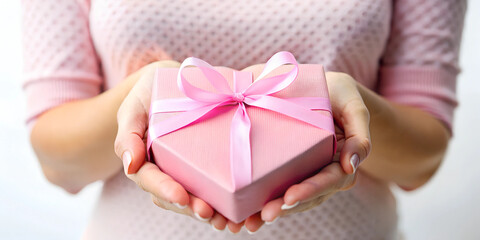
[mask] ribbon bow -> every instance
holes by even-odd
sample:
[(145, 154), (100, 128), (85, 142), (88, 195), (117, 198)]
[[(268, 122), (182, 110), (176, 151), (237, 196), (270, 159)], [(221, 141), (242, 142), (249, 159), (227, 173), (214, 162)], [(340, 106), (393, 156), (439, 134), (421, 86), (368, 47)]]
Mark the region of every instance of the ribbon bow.
[[(278, 52), (268, 60), (261, 74), (252, 83), (253, 73), (241, 71), (234, 71), (233, 76), (234, 84), (234, 90), (230, 89), (227, 80), (208, 63), (200, 59), (191, 57), (184, 60), (179, 69), (177, 77), (178, 86), (187, 98), (162, 99), (153, 101), (150, 110), (150, 121), (155, 113), (182, 112), (155, 125), (150, 122), (149, 133), (149, 138), (147, 142), (149, 151), (153, 140), (189, 125), (203, 116), (219, 107), (229, 105), (238, 107), (233, 117), (230, 132), (230, 155), (232, 178), (234, 189), (239, 189), (251, 183), (252, 179), (252, 172), (250, 138), (251, 123), (246, 111), (245, 105), (253, 106), (277, 112), (331, 132), (335, 137), (332, 119), (311, 110), (323, 110), (331, 113), (329, 98), (316, 97), (280, 98), (271, 95), (288, 87), (296, 78), (298, 74), (298, 64), (291, 52)], [(210, 92), (196, 87), (189, 83), (182, 74), (183, 69), (188, 66), (197, 66), (202, 72), (217, 92)], [(291, 64), (295, 66), (289, 72), (267, 78), (264, 77), (277, 68), (286, 64)]]

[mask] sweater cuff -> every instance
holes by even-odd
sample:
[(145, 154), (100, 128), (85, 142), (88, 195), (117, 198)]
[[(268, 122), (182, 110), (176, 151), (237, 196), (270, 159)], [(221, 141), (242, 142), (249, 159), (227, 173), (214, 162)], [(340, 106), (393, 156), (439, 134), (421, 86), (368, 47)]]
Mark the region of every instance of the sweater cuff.
[(393, 67), (381, 67), (380, 72), (380, 79), (378, 88), (378, 92), (387, 99), (393, 102), (418, 108), (430, 114), (442, 122), (448, 129), (452, 133), (453, 112), (458, 103), (456, 99), (456, 74), (439, 68), (429, 67), (395, 66)]
[(68, 78), (55, 78), (50, 77), (48, 78), (39, 78), (26, 82), (23, 86), (27, 101), (27, 116), (26, 120), (29, 131), (31, 130), (38, 117), (45, 112), (57, 106), (71, 101), (90, 98), (100, 94), (100, 85), (98, 81), (94, 81), (82, 79)]

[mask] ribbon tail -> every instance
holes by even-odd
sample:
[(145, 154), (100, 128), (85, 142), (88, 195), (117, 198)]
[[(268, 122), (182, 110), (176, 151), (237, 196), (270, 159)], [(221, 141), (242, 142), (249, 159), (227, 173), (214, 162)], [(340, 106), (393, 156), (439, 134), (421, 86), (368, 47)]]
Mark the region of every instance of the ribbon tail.
[(242, 102), (238, 107), (234, 115), (231, 126), (230, 139), (230, 164), (232, 176), (232, 180), (233, 184), (235, 190), (239, 189), (251, 183), (252, 181), (252, 162), (251, 157), (250, 134), (251, 123), (249, 118), (246, 112), (245, 106)]
[[(320, 97), (300, 97), (296, 98), (291, 98), (285, 99), (291, 102), (312, 110), (319, 110), (328, 111), (332, 116), (333, 118), (333, 115), (330, 102), (328, 98)], [(335, 154), (337, 149), (337, 140), (335, 132), (335, 129), (333, 129), (334, 145), (333, 150), (333, 154)]]
[(150, 120), (148, 132), (147, 147), (147, 151), (149, 154), (152, 143), (156, 139), (162, 136), (182, 128), (189, 125), (205, 115), (209, 112), (218, 107), (224, 104), (224, 102), (220, 102), (222, 103), (214, 104), (210, 105), (189, 111), (183, 112), (179, 114), (164, 120), (156, 124), (152, 124)]
[(151, 105), (150, 110), (151, 115), (159, 113), (176, 112), (182, 112), (189, 111), (207, 106), (212, 105), (212, 103), (208, 103), (196, 101), (188, 98), (173, 98), (169, 99), (162, 99), (153, 101)]
[[(270, 96), (260, 96), (259, 98), (255, 98), (251, 97), (247, 98), (245, 102), (250, 105), (258, 107), (277, 112), (304, 122), (312, 125), (316, 127), (327, 131), (332, 134), (334, 139), (333, 154), (335, 154), (337, 149), (337, 141), (336, 137), (334, 124), (332, 120), (326, 116), (310, 110), (310, 109), (323, 110), (327, 111), (331, 113), (331, 109), (330, 104), (321, 99), (319, 99), (318, 103), (313, 103), (313, 99), (303, 99), (290, 102), (286, 99), (282, 99)], [(301, 105), (303, 105), (309, 106), (307, 107)], [(327, 108), (320, 108), (325, 107)]]
[[(262, 96), (255, 99), (248, 98), (246, 102), (247, 104), (258, 107), (277, 112), (304, 122), (314, 126), (325, 130), (330, 132), (335, 135), (334, 127), (333, 122), (330, 118), (317, 112), (314, 112), (309, 109), (295, 103), (290, 102), (287, 100), (278, 98), (271, 96)], [(329, 111), (329, 108), (324, 110)]]
[(285, 100), (296, 104), (308, 109), (313, 110), (321, 110), (330, 112), (330, 114), (332, 114), (330, 102), (328, 98), (320, 97), (297, 97), (295, 98), (286, 98)]

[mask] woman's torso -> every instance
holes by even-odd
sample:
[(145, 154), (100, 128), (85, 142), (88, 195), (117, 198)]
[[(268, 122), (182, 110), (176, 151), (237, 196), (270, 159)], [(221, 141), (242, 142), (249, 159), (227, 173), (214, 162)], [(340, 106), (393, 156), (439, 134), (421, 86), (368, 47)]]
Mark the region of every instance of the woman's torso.
[[(388, 1), (365, 0), (359, 1), (343, 1), (339, 0), (323, 1), (234, 1), (228, 0), (198, 1), (164, 1), (144, 0), (140, 1), (94, 0), (91, 4), (89, 13), (91, 36), (100, 61), (105, 79), (104, 88), (108, 89), (116, 85), (130, 73), (153, 61), (168, 59), (180, 61), (189, 56), (199, 57), (214, 65), (221, 65), (241, 69), (250, 65), (265, 62), (273, 53), (283, 50), (291, 51), (301, 63), (319, 63), (324, 65), (326, 70), (346, 72), (371, 89), (376, 89), (379, 64), (389, 35), (392, 3)], [(336, 194), (324, 203), (310, 211), (283, 218), (272, 225), (263, 227), (252, 239), (388, 239), (396, 236), (396, 220), (395, 201), (387, 185), (360, 173), (357, 184), (353, 189)], [(102, 193), (84, 237), (91, 239), (248, 239), (249, 235), (244, 231), (236, 235), (214, 232), (209, 225), (156, 207), (151, 201), (149, 194), (144, 192), (120, 172), (105, 183)]]

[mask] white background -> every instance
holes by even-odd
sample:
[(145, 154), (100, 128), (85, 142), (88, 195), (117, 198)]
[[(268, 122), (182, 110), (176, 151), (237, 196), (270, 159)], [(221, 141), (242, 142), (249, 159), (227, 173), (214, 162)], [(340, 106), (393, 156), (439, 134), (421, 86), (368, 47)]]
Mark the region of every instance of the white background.
[[(25, 102), (21, 87), (20, 1), (0, 1), (0, 8), (0, 226), (0, 239), (78, 239), (81, 235), (100, 189), (99, 183), (90, 186), (75, 196), (67, 194), (58, 188), (49, 184), (44, 178), (28, 143), (28, 135), (24, 125), (24, 114)], [(460, 105), (457, 110), (454, 128), (455, 136), (452, 141), (445, 161), (436, 176), (426, 185), (420, 189), (411, 193), (395, 190), (398, 197), (401, 230), (407, 239), (480, 239), (480, 173), (480, 88), (480, 1), (473, 0), (469, 3), (463, 40), (461, 58), (462, 73), (459, 77), (458, 92)]]

